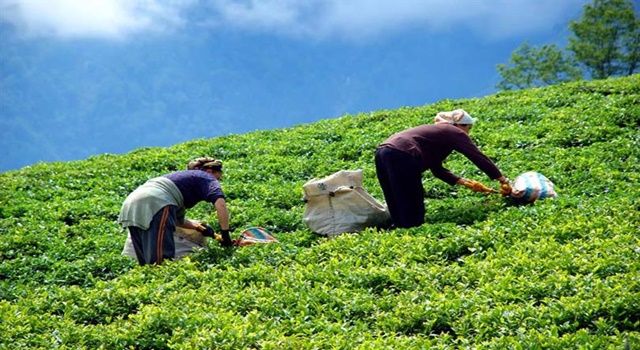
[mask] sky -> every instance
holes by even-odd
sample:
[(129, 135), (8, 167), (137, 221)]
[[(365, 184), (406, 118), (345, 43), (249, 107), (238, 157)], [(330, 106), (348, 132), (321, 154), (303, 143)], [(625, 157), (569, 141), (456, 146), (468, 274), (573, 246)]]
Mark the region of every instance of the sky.
[(512, 52), (525, 41), (532, 45), (555, 44), (564, 47), (569, 35), (568, 22), (580, 18), (585, 0), (161, 0), (0, 0), (0, 148), (6, 156), (0, 157), (0, 173), (36, 163), (77, 160), (104, 153), (122, 154), (141, 147), (169, 146), (189, 140), (286, 127), (352, 114), (428, 104), (444, 99), (480, 97), (495, 93), (500, 78), (495, 65), (508, 62)]

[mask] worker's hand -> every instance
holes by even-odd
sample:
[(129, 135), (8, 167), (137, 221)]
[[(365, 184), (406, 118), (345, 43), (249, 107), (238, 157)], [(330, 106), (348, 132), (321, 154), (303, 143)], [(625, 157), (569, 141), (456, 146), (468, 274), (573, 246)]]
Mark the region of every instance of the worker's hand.
[(459, 183), (464, 186), (475, 192), (484, 193), (489, 193), (496, 192), (496, 191), (492, 189), (477, 181), (473, 180), (464, 179), (460, 179)]
[(495, 190), (477, 181), (473, 181), (471, 189), (472, 191), (482, 193), (491, 193), (496, 192)]
[(234, 245), (233, 242), (230, 237), (230, 230), (226, 229), (228, 230), (221, 230), (221, 240), (220, 242), (221, 246), (226, 247), (230, 247)]
[(508, 196), (512, 194), (512, 188), (508, 180), (509, 179), (504, 178), (506, 179), (500, 181), (500, 194), (503, 196)]
[(203, 225), (204, 229), (204, 230), (199, 231), (201, 232), (203, 236), (208, 237), (215, 237), (215, 233), (213, 229), (209, 226), (207, 225)]

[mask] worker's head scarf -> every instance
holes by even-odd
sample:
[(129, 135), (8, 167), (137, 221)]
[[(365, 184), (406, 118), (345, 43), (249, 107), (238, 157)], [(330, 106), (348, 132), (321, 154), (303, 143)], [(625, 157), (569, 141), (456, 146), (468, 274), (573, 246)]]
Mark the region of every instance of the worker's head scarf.
[(462, 109), (455, 109), (457, 110), (449, 111), (439, 112), (434, 119), (435, 124), (440, 124), (444, 123), (448, 124), (471, 125), (475, 123), (476, 119), (471, 117), (467, 112)]
[(216, 171), (222, 171), (222, 161), (209, 157), (200, 157), (202, 158), (197, 158), (189, 162), (187, 166), (187, 170), (203, 170), (210, 169)]

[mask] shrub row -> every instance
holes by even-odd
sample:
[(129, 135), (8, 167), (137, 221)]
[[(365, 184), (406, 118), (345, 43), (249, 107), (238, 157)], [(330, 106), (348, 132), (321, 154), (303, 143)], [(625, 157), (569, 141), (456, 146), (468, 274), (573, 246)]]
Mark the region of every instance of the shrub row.
[[(409, 348), (622, 349), (640, 347), (640, 188), (640, 75), (626, 78), (565, 84), (541, 89), (501, 93), (480, 99), (446, 100), (430, 105), (349, 116), (283, 129), (192, 141), (166, 148), (145, 148), (123, 155), (98, 155), (82, 161), (39, 164), (0, 174), (0, 349), (55, 348), (218, 349)], [(315, 235), (304, 226), (301, 185), (308, 180), (343, 169), (364, 169), (365, 186), (375, 197), (382, 199), (373, 164), (374, 147), (392, 133), (430, 120), (437, 111), (462, 107), (481, 120), (471, 135), (509, 178), (533, 169), (544, 174), (556, 183), (560, 198), (517, 207), (497, 197), (485, 197), (443, 183), (428, 174), (423, 178), (427, 197), (426, 224), (418, 228), (389, 231), (371, 229), (327, 240)], [(188, 159), (210, 154), (225, 160), (224, 186), (236, 231), (249, 226), (264, 226), (276, 234), (281, 243), (227, 250), (214, 245), (192, 257), (155, 267), (140, 267), (120, 254), (125, 236), (114, 220), (126, 195), (149, 178), (184, 168)], [(484, 175), (462, 156), (452, 155), (446, 165), (457, 174), (485, 181)], [(212, 207), (202, 204), (189, 211), (190, 218), (213, 220)]]

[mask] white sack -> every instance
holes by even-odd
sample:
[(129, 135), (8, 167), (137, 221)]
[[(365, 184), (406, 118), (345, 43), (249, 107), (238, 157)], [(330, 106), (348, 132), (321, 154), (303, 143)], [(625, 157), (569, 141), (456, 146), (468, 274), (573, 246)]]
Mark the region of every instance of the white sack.
[(356, 232), (368, 227), (383, 225), (390, 220), (388, 209), (369, 194), (362, 186), (362, 170), (349, 171), (342, 170), (322, 179), (313, 179), (303, 185), (304, 197), (306, 205), (303, 221), (313, 232), (327, 236), (334, 236), (346, 232)]

